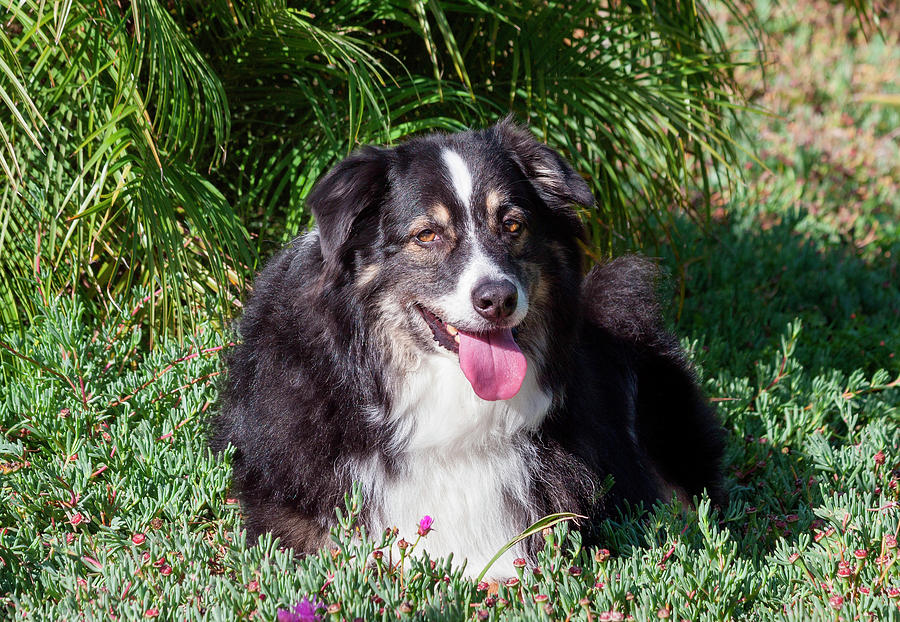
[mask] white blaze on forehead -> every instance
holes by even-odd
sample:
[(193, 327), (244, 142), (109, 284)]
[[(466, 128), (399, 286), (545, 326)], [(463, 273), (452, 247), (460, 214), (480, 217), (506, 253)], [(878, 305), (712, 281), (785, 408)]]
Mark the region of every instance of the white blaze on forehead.
[(485, 280), (499, 280), (508, 279), (515, 285), (518, 293), (517, 306), (509, 322), (514, 325), (521, 321), (528, 312), (528, 300), (526, 292), (517, 279), (505, 273), (484, 252), (475, 235), (471, 201), (473, 181), (469, 167), (458, 153), (450, 149), (444, 149), (441, 154), (454, 190), (466, 213), (472, 242), (472, 250), (466, 265), (459, 276), (454, 291), (443, 296), (437, 300), (437, 310), (444, 314), (443, 320), (451, 323), (460, 322), (465, 324), (480, 323), (482, 319), (475, 310), (472, 301), (472, 294), (477, 284)]
[(473, 185), (472, 178), (469, 169), (461, 156), (454, 151), (445, 148), (442, 153), (442, 157), (449, 173), (450, 179), (458, 198), (464, 207), (469, 208)]

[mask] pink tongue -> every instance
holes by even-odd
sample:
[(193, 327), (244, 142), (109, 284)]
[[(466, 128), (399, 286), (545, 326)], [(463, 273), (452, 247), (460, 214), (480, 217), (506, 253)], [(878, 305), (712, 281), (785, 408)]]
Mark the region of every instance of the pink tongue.
[(477, 395), (484, 400), (504, 400), (513, 397), (519, 390), (524, 380), (527, 369), (527, 361), (515, 342), (510, 329), (505, 329), (482, 334), (469, 334), (459, 330), (460, 341), (459, 346), (460, 367)]

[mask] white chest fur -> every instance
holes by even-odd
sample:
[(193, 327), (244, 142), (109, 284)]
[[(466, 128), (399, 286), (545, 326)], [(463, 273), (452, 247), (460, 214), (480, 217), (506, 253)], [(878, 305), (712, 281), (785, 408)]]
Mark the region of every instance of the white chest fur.
[[(419, 519), (426, 514), (434, 519), (433, 531), (419, 544), (433, 557), (444, 557), (452, 552), (456, 560), (468, 559), (467, 573), (475, 576), (497, 551), (527, 525), (517, 524), (508, 513), (508, 500), (520, 501), (527, 508), (531, 470), (535, 467), (534, 450), (527, 437), (541, 423), (551, 404), (551, 396), (538, 386), (534, 367), (531, 363), (521, 390), (511, 400), (490, 402), (477, 397), (462, 373), (455, 357), (434, 354), (423, 357), (418, 368), (408, 372), (394, 393), (394, 406), (389, 416), (397, 427), (394, 441), (401, 457), (396, 472), (389, 475), (377, 460), (354, 465), (354, 476), (363, 483), (376, 526), (396, 526), (407, 539), (414, 538)], [(491, 569), (490, 576), (515, 576), (512, 560), (522, 554), (513, 548)]]

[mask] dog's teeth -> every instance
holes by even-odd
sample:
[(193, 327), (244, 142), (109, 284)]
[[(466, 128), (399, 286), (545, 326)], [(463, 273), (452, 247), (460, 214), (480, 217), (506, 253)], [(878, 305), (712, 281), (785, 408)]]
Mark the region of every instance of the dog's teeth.
[(460, 344), (460, 337), (457, 333), (454, 337), (454, 341), (458, 344)]
[(446, 324), (445, 327), (446, 331), (451, 335), (456, 336), (458, 333), (458, 329), (452, 325), (450, 324)]

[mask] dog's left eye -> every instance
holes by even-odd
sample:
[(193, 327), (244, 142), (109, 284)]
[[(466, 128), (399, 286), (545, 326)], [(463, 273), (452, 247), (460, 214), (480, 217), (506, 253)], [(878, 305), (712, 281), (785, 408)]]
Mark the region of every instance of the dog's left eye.
[(415, 238), (421, 243), (430, 243), (436, 241), (438, 238), (437, 234), (433, 231), (429, 229), (424, 229), (416, 234)]
[(505, 232), (516, 234), (520, 233), (522, 228), (522, 224), (520, 221), (513, 219), (505, 219), (503, 222), (503, 228)]

